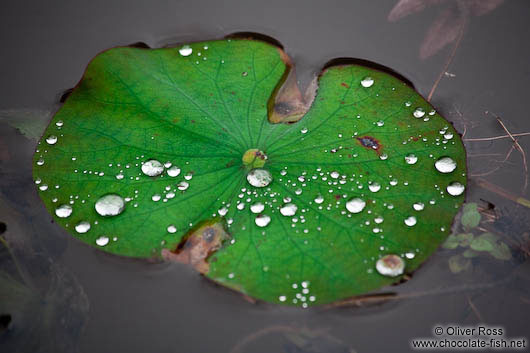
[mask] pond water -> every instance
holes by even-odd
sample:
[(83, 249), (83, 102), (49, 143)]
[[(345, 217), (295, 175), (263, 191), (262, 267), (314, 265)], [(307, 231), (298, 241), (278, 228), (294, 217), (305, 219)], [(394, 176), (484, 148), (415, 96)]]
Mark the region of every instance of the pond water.
[[(496, 234), (510, 246), (511, 259), (502, 261), (486, 254), (472, 258), (464, 271), (453, 273), (449, 266), (450, 258), (462, 251), (441, 248), (405, 283), (379, 290), (380, 295), (339, 307), (299, 309), (245, 301), (241, 296), (207, 281), (188, 266), (129, 260), (108, 255), (79, 242), (56, 225), (40, 201), (31, 174), (31, 160), (38, 136), (58, 106), (62, 93), (77, 83), (90, 59), (104, 49), (141, 41), (154, 48), (169, 43), (218, 38), (237, 31), (261, 32), (280, 41), (294, 61), (301, 87), (305, 87), (328, 60), (341, 57), (363, 58), (390, 67), (410, 80), (424, 97), (432, 95), (431, 103), (468, 139), (506, 135), (496, 115), (511, 133), (530, 132), (527, 104), (529, 100), (530, 48), (524, 35), (529, 29), (530, 2), (520, 0), (484, 1), (482, 8), (473, 8), (467, 0), (444, 1), (392, 22), (387, 18), (398, 1), (333, 1), (314, 3), (306, 1), (116, 1), (10, 2), (1, 5), (0, 37), (2, 43), (0, 91), (0, 216), (2, 236), (7, 240), (27, 285), (16, 294), (4, 284), (2, 292), (9, 300), (0, 303), (0, 347), (5, 352), (176, 352), (409, 352), (411, 338), (432, 337), (434, 326), (502, 326), (506, 337), (530, 337), (529, 213), (525, 171), (521, 151), (514, 149), (505, 161), (514, 143), (508, 138), (485, 141), (466, 140), (470, 176), (467, 199), (485, 209), (480, 227), (473, 230), (477, 235), (486, 230)], [(16, 273), (11, 256), (4, 251), (0, 253), (0, 270)], [(527, 151), (529, 136), (519, 138), (522, 151)], [(25, 122), (18, 130), (13, 127), (12, 118)], [(428, 30), (437, 26), (443, 28), (438, 37)], [(432, 1), (410, 0), (427, 5)]]

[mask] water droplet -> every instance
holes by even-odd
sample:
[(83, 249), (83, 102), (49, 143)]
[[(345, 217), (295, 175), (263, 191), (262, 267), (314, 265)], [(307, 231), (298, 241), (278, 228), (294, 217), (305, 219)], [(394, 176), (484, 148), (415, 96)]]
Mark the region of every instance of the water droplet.
[(38, 160), (37, 163), (38, 166), (42, 166), (44, 164), (44, 160), (42, 158)]
[(404, 220), (404, 223), (408, 226), (410, 227), (415, 225), (417, 222), (417, 221), (416, 217), (412, 216), (410, 216)]
[(284, 216), (294, 216), (296, 213), (297, 209), (298, 209), (296, 205), (291, 203), (287, 203), (280, 209), (280, 213)]
[(189, 183), (185, 181), (181, 181), (181, 182), (177, 184), (177, 189), (181, 191), (185, 191), (189, 187)]
[(56, 122), (56, 126), (58, 127), (62, 127), (64, 123), (62, 122), (64, 121), (60, 120)]
[(412, 252), (407, 252), (406, 254), (405, 252), (405, 257), (408, 259), (413, 259), (415, 256), (416, 255)]
[(251, 212), (256, 213), (261, 213), (264, 209), (264, 204), (260, 202), (258, 202), (250, 206), (250, 208)]
[(53, 135), (49, 135), (46, 139), (46, 142), (51, 145), (52, 145), (56, 144), (58, 140), (57, 136)]
[(285, 302), (287, 298), (286, 297), (285, 295), (282, 295), (278, 297), (279, 301), (284, 302)]
[(416, 155), (412, 154), (407, 154), (409, 155), (405, 156), (405, 160), (407, 164), (412, 165), (416, 163), (418, 159), (418, 157)]
[(367, 203), (363, 200), (359, 198), (353, 198), (346, 202), (346, 206), (347, 210), (351, 213), (358, 213), (362, 211), (365, 207)]
[(374, 83), (374, 79), (370, 77), (366, 77), (361, 81), (361, 85), (366, 88), (371, 87)]
[(442, 173), (450, 173), (454, 171), (456, 169), (457, 165), (455, 161), (452, 158), (448, 157), (441, 157), (435, 162), (435, 166), (438, 171)]
[(245, 77), (248, 75), (248, 72), (244, 71), (243, 73), (242, 71), (242, 76)]
[(404, 273), (405, 264), (402, 258), (398, 256), (393, 254), (389, 254), (382, 257), (376, 263), (376, 270), (382, 275), (391, 277), (395, 277), (400, 275)]
[(271, 220), (270, 216), (266, 215), (257, 215), (255, 219), (255, 223), (260, 227), (264, 227), (268, 225), (269, 224)]
[(151, 177), (157, 176), (161, 174), (164, 170), (164, 167), (162, 163), (157, 160), (152, 159), (143, 163), (141, 169), (144, 174)]
[(116, 194), (108, 194), (99, 198), (95, 204), (95, 209), (98, 214), (102, 216), (114, 216), (118, 215), (124, 211), (125, 205), (124, 199), (120, 196)]
[(453, 196), (457, 196), (461, 195), (464, 191), (465, 190), (465, 186), (458, 182), (452, 182), (452, 183), (448, 185), (446, 189), (449, 194)]
[(449, 140), (453, 138), (453, 134), (452, 132), (448, 132), (444, 134), (444, 138), (447, 140)]
[(308, 131), (309, 130), (305, 127), (300, 130), (300, 131), (302, 134), (306, 134)]
[(225, 216), (227, 214), (228, 210), (228, 208), (227, 207), (223, 207), (218, 210), (218, 214), (221, 216)]
[(120, 173), (116, 175), (116, 179), (121, 180), (125, 177), (124, 176), (123, 173)]
[(86, 221), (80, 221), (75, 227), (76, 232), (81, 233), (85, 233), (89, 231), (91, 227), (90, 223)]
[(385, 153), (382, 154), (378, 157), (382, 160), (386, 160), (388, 157), (389, 156)]
[(43, 184), (39, 186), (39, 189), (42, 191), (46, 191), (48, 189), (48, 185), (47, 184)]
[(105, 236), (101, 236), (96, 239), (96, 244), (99, 246), (104, 246), (108, 244), (109, 242), (109, 237)]
[(323, 196), (319, 194), (314, 200), (314, 202), (318, 204), (322, 204), (324, 200)]
[(186, 57), (192, 54), (193, 50), (192, 49), (189, 45), (183, 45), (179, 50), (180, 55)]
[(181, 169), (177, 166), (173, 166), (168, 169), (167, 168), (167, 172), (168, 176), (173, 177), (175, 177), (179, 175), (181, 171)]
[(152, 197), (152, 201), (157, 202), (161, 199), (161, 195), (159, 194), (154, 194)]
[(422, 108), (419, 107), (414, 110), (413, 115), (416, 118), (420, 118), (424, 116), (425, 114), (425, 112), (423, 108)]
[(269, 185), (272, 180), (272, 176), (268, 170), (259, 168), (255, 168), (250, 171), (247, 175), (247, 180), (252, 186), (257, 187), (265, 187)]
[(72, 213), (72, 207), (69, 205), (64, 204), (59, 206), (58, 206), (55, 211), (56, 216), (60, 218), (65, 218), (69, 217)]
[(178, 230), (177, 229), (174, 225), (170, 225), (167, 227), (167, 231), (170, 233), (174, 233)]
[(378, 192), (381, 188), (381, 185), (379, 183), (375, 182), (371, 184), (370, 183), (368, 187), (370, 191), (376, 193), (374, 192)]
[(424, 203), (418, 202), (413, 204), (413, 209), (417, 211), (420, 211), (424, 209)]

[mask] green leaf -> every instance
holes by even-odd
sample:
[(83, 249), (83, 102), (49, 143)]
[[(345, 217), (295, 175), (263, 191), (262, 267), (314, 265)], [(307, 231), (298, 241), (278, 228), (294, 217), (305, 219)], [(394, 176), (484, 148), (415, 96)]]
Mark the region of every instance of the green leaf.
[(449, 235), (443, 244), (442, 243), (443, 248), (450, 249), (454, 249), (458, 247), (460, 242), (457, 236), (453, 234), (452, 234), (450, 235)]
[(490, 233), (485, 233), (476, 237), (472, 240), (470, 244), (470, 248), (476, 251), (492, 251), (496, 245), (496, 239), (494, 235)]
[(475, 236), (471, 233), (460, 233), (455, 236), (460, 246), (465, 247), (469, 246), (474, 237)]
[[(207, 277), (250, 296), (272, 302), (302, 306), (327, 303), (366, 292), (399, 281), (403, 263), (407, 273), (416, 269), (446, 238), (455, 215), (463, 201), (466, 178), (465, 152), (460, 138), (452, 126), (409, 86), (388, 73), (358, 65), (329, 67), (319, 75), (318, 94), (304, 117), (295, 124), (269, 123), (269, 109), (287, 114), (285, 121), (289, 121), (290, 101), (274, 104), (274, 96), (289, 72), (289, 62), (281, 49), (253, 40), (221, 40), (189, 44), (190, 56), (188, 47), (159, 49), (115, 48), (94, 57), (84, 76), (46, 130), (34, 158), (34, 176), (44, 190), (39, 193), (55, 221), (80, 240), (114, 254), (138, 257), (162, 257), (192, 264)], [(445, 157), (442, 168), (446, 173), (439, 172), (434, 163)], [(59, 137), (51, 146), (45, 139), (51, 135)], [(96, 211), (97, 200), (106, 195), (104, 201)], [(150, 159), (168, 164), (164, 168)], [(123, 208), (117, 195), (125, 200)]]
[(465, 271), (469, 269), (471, 265), (471, 260), (468, 258), (464, 257), (461, 255), (454, 255), (449, 258), (448, 262), (451, 272), (456, 274)]
[(502, 260), (510, 260), (512, 256), (511, 253), (510, 249), (504, 242), (500, 242), (496, 244), (495, 244), (494, 248), (490, 251), (490, 254), (497, 259)]
[(481, 216), (479, 212), (478, 213), (477, 204), (475, 203), (467, 203), (469, 204), (465, 204), (463, 208), (463, 212), (461, 220), (462, 225), (468, 229), (470, 229), (476, 227), (480, 222)]

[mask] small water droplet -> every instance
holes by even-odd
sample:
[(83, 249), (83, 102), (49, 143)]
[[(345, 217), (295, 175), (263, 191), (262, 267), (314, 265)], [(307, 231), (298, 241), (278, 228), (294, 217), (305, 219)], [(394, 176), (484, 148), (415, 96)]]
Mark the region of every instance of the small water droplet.
[(260, 227), (265, 227), (269, 224), (271, 220), (270, 216), (266, 215), (258, 215), (257, 217), (256, 215), (255, 221), (256, 225)]
[(248, 75), (248, 72), (244, 71), (243, 73), (242, 71), (242, 76), (245, 77)]
[(305, 127), (300, 130), (300, 131), (302, 134), (306, 134), (308, 131), (309, 130)]
[(420, 118), (424, 116), (425, 114), (425, 112), (423, 108), (422, 108), (419, 107), (414, 110), (413, 115), (416, 118)]
[(456, 169), (457, 165), (455, 161), (452, 158), (448, 157), (441, 157), (435, 162), (435, 166), (438, 171), (442, 173), (450, 173), (454, 171)]
[(181, 181), (181, 182), (177, 184), (177, 189), (181, 191), (185, 191), (189, 187), (189, 183), (185, 181)]
[(376, 263), (376, 270), (382, 275), (391, 277), (395, 277), (400, 275), (404, 273), (405, 264), (402, 258), (398, 256), (393, 254), (389, 254), (382, 257)]
[(48, 185), (47, 184), (43, 184), (39, 186), (39, 189), (42, 191), (46, 191), (48, 189)]
[(415, 257), (415, 253), (411, 252), (407, 252), (406, 254), (405, 252), (405, 257), (408, 259), (413, 259)]
[(141, 167), (142, 172), (146, 175), (152, 177), (160, 175), (164, 170), (164, 167), (162, 163), (157, 160), (152, 159), (143, 163)]
[(250, 206), (250, 208), (251, 212), (256, 213), (261, 213), (264, 209), (264, 204), (260, 202), (258, 202)]
[(56, 216), (60, 218), (66, 218), (70, 216), (72, 214), (73, 210), (71, 206), (69, 205), (64, 204), (59, 206), (58, 206), (55, 211)]
[(177, 229), (174, 225), (170, 225), (167, 227), (167, 231), (170, 233), (174, 233), (178, 230)]
[(192, 49), (189, 45), (183, 45), (179, 50), (180, 55), (186, 57), (192, 54), (193, 50)]
[(76, 232), (81, 233), (85, 233), (89, 231), (91, 227), (90, 223), (86, 221), (80, 221), (75, 227)]
[(452, 183), (448, 185), (446, 189), (449, 194), (453, 196), (457, 196), (461, 195), (464, 191), (465, 190), (465, 186), (458, 182), (452, 182)]
[(37, 163), (38, 166), (42, 166), (44, 164), (44, 160), (42, 158), (38, 160)]
[(62, 127), (64, 123), (62, 122), (64, 121), (60, 120), (56, 122), (56, 126), (58, 127)]
[(52, 145), (56, 144), (58, 140), (57, 136), (53, 135), (49, 135), (46, 139), (46, 142), (51, 145)]
[(366, 88), (371, 87), (374, 83), (374, 79), (370, 77), (366, 77), (361, 81), (361, 85)]
[(268, 186), (271, 182), (272, 181), (272, 177), (269, 171), (265, 169), (257, 168), (255, 168), (250, 171), (247, 175), (247, 180), (252, 186), (257, 187), (264, 187)]
[(156, 202), (160, 201), (161, 197), (161, 195), (159, 194), (154, 194), (152, 197), (152, 201)]
[(179, 175), (181, 171), (181, 169), (177, 166), (173, 166), (168, 169), (167, 168), (167, 172), (168, 176), (173, 177), (175, 177)]
[(95, 209), (98, 214), (102, 216), (114, 216), (118, 215), (124, 211), (125, 205), (124, 199), (120, 196), (116, 194), (108, 194), (99, 198), (95, 204)]
[(410, 227), (414, 226), (417, 222), (417, 221), (416, 217), (412, 216), (408, 216), (410, 217), (407, 217), (404, 221), (405, 224)]
[(109, 237), (105, 236), (101, 236), (96, 239), (96, 244), (99, 246), (104, 246), (108, 244), (109, 242)]
[(346, 202), (346, 206), (347, 210), (351, 213), (358, 213), (362, 211), (365, 207), (367, 203), (363, 200), (359, 198), (353, 198)]
[(415, 164), (418, 160), (418, 157), (416, 155), (412, 154), (407, 154), (409, 155), (405, 156), (405, 160), (407, 164), (411, 165)]
[(280, 213), (284, 216), (293, 216), (295, 215), (298, 208), (295, 204), (290, 203), (286, 203), (283, 207), (280, 208)]
[(115, 179), (122, 180), (124, 177), (123, 173), (120, 173), (115, 176), (117, 178)]
[(324, 200), (323, 196), (320, 193), (314, 200), (314, 202), (318, 204), (322, 204)]

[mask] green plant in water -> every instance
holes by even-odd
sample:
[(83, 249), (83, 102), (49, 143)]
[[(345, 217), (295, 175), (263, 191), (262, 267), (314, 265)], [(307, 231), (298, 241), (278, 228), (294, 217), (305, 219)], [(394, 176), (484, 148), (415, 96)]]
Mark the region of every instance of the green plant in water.
[(417, 269), (448, 235), (454, 217), (463, 201), (466, 178), (465, 152), (459, 134), (414, 89), (391, 74), (360, 65), (343, 65), (326, 68), (319, 76), (317, 94), (307, 112), (292, 78), (290, 61), (281, 49), (258, 40), (226, 39), (161, 49), (115, 48), (98, 55), (91, 62), (82, 79), (45, 131), (34, 157), (34, 178), (45, 205), (58, 223), (79, 240), (113, 254), (143, 258), (160, 257), (192, 265), (210, 279), (253, 297), (275, 303), (303, 306), (326, 303), (357, 295), (399, 281), (403, 274)]
[[(487, 253), (496, 259), (505, 261), (511, 259), (511, 251), (507, 244), (500, 239), (497, 235), (489, 232), (481, 232), (474, 229), (480, 224), (481, 216), (476, 203), (468, 203), (464, 205), (461, 219), (461, 223), (464, 233), (453, 234), (448, 237), (442, 246), (447, 249), (451, 249), (464, 248), (465, 250), (459, 254), (453, 255), (449, 258), (448, 263), (450, 270), (454, 273), (460, 273), (470, 268), (472, 264), (471, 259), (478, 256), (482, 253)], [(476, 235), (474, 233), (481, 233)]]

